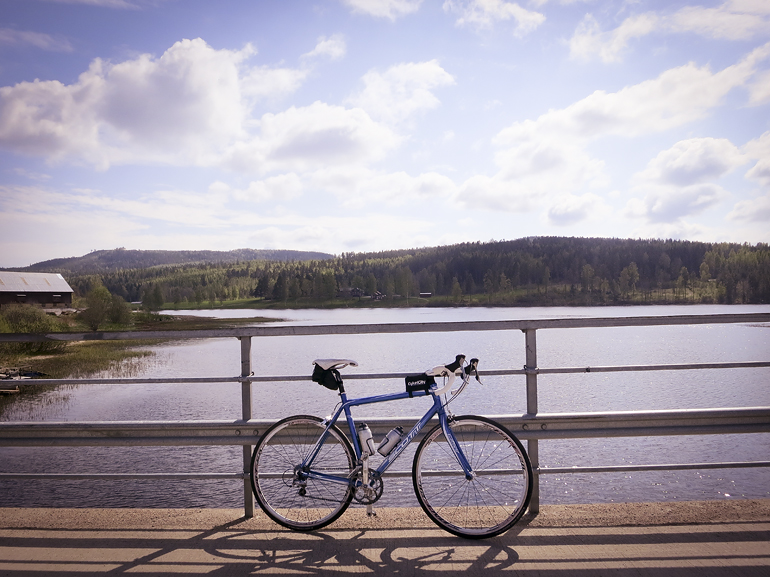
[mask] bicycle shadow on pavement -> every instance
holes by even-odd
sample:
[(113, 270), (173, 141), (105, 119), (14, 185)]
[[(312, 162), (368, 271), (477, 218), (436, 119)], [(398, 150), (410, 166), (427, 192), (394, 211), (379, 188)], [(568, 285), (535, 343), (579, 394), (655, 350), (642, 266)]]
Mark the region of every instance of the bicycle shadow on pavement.
[(628, 526), (583, 523), (583, 508), (574, 519), (525, 517), (507, 533), (490, 539), (472, 540), (455, 537), (434, 526), (418, 509), (383, 509), (377, 518), (368, 518), (359, 510), (350, 510), (333, 525), (311, 533), (294, 532), (276, 525), (259, 512), (254, 518), (235, 518), (234, 511), (179, 510), (0, 510), (0, 577), (35, 576), (72, 577), (99, 574), (190, 575), (233, 576), (266, 574), (337, 575), (356, 573), (375, 575), (492, 575), (583, 576), (609, 574), (625, 577), (705, 577), (709, 575), (767, 575), (770, 568), (770, 517), (706, 523), (699, 525), (646, 523)]
[(218, 540), (207, 551), (212, 555), (246, 565), (251, 564), (251, 572), (290, 573), (295, 572), (310, 575), (325, 575), (359, 573), (379, 575), (435, 575), (438, 570), (449, 575), (480, 575), (514, 567), (519, 557), (512, 543), (513, 531), (503, 537), (481, 540), (468, 540), (453, 536), (439, 529), (427, 527), (402, 527), (383, 529), (323, 529), (312, 533), (300, 534), (281, 529), (268, 534), (245, 531), (230, 534)]

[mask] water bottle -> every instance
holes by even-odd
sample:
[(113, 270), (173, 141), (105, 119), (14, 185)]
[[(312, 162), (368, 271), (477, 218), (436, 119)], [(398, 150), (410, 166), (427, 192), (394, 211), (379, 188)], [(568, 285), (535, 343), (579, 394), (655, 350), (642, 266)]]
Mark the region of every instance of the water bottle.
[(366, 423), (360, 423), (359, 428), (358, 435), (360, 444), (363, 452), (368, 452), (369, 455), (373, 455), (375, 451), (374, 446), (372, 433), (370, 429)]
[(387, 434), (378, 445), (377, 449), (380, 454), (387, 457), (393, 449), (394, 449), (404, 436), (403, 429), (400, 427), (396, 427)]

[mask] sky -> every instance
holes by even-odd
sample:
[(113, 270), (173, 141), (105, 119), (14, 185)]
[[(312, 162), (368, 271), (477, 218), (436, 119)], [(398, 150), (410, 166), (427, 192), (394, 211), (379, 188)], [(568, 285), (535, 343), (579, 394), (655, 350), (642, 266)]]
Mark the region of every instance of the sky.
[(0, 267), (21, 267), (41, 261), (115, 248), (167, 250), (295, 249), (341, 254), (542, 236), (669, 238), (713, 242), (770, 243), (770, 1), (766, 0), (282, 0), (0, 0)]

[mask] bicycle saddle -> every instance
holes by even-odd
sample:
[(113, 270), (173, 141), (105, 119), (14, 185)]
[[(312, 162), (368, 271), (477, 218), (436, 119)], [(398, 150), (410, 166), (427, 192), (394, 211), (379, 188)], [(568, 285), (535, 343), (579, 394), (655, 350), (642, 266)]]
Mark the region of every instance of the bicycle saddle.
[(356, 361), (348, 359), (317, 359), (313, 361), (313, 364), (320, 366), (323, 370), (335, 369), (339, 369), (343, 368), (348, 365), (353, 366), (358, 366), (358, 363)]

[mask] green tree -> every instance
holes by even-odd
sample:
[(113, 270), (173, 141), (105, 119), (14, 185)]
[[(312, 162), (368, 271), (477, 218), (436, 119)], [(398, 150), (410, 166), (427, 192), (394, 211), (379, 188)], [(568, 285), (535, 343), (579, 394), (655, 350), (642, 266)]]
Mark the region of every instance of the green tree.
[(329, 271), (322, 274), (322, 295), (324, 299), (329, 300), (336, 298), (338, 288), (335, 276), (333, 272)]
[(484, 289), (488, 296), (488, 302), (491, 302), (491, 296), (495, 291), (494, 274), (490, 268), (485, 274), (483, 280)]
[(79, 316), (80, 320), (90, 329), (94, 331), (98, 330), (100, 326), (106, 322), (112, 305), (112, 296), (107, 288), (103, 286), (95, 286), (86, 296), (86, 308)]
[(368, 295), (373, 296), (377, 290), (377, 278), (373, 273), (369, 273), (366, 278), (365, 285), (365, 290)]
[[(46, 314), (42, 309), (33, 306), (20, 304), (4, 305), (0, 311), (0, 332), (21, 333), (34, 333), (43, 334), (61, 332), (66, 329), (62, 322), (54, 316)], [(65, 341), (47, 341), (45, 342), (31, 342), (27, 343), (19, 342), (0, 343), (0, 357), (12, 356), (19, 354), (46, 354), (60, 352), (67, 346)]]
[(508, 292), (512, 289), (511, 282), (504, 273), (500, 273), (499, 290), (504, 293)]
[(288, 291), (289, 297), (295, 300), (300, 297), (302, 293), (301, 282), (296, 276), (292, 276), (289, 282)]
[(626, 296), (630, 289), (632, 293), (636, 291), (636, 285), (639, 281), (639, 274), (637, 266), (635, 262), (632, 262), (621, 271), (619, 279), (620, 287), (621, 292)]
[(164, 299), (161, 288), (159, 284), (154, 285), (146, 288), (142, 300), (143, 309), (144, 308), (149, 311), (156, 311), (161, 309), (164, 303)]
[(289, 288), (285, 273), (281, 272), (278, 276), (275, 284), (273, 288), (273, 298), (283, 301), (287, 301), (289, 294)]
[(582, 267), (581, 272), (581, 280), (582, 288), (583, 292), (588, 293), (592, 292), (595, 275), (594, 268), (589, 264), (587, 264)]
[(112, 324), (126, 325), (131, 322), (131, 307), (120, 295), (112, 295), (108, 315), (108, 319)]
[(709, 281), (711, 277), (709, 266), (705, 261), (701, 263), (699, 270), (700, 276), (700, 280), (705, 283)]
[(690, 273), (686, 267), (682, 267), (680, 270), (680, 273), (677, 280), (677, 288), (682, 289), (682, 292), (685, 299), (687, 298), (687, 290), (690, 286)]
[(462, 288), (456, 275), (452, 280), (451, 294), (454, 301), (458, 301), (462, 298), (463, 294)]

